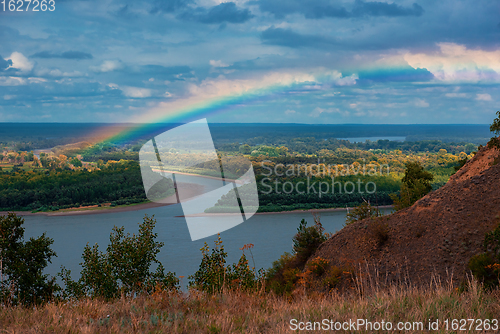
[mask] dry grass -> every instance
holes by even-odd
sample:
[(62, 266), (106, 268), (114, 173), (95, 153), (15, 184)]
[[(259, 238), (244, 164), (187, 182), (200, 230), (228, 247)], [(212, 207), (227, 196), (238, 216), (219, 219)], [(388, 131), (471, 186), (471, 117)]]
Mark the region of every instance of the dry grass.
[[(241, 292), (228, 292), (213, 296), (195, 292), (188, 294), (165, 292), (158, 292), (151, 296), (134, 298), (124, 298), (110, 302), (87, 300), (49, 304), (35, 308), (7, 307), (0, 310), (0, 333), (284, 333), (293, 332), (290, 328), (290, 319), (302, 321), (321, 321), (327, 319), (342, 321), (365, 319), (372, 321), (389, 321), (394, 324), (400, 321), (421, 321), (427, 325), (429, 319), (478, 319), (491, 319), (500, 317), (500, 291), (484, 292), (475, 281), (469, 282), (469, 288), (464, 292), (459, 292), (456, 288), (439, 284), (426, 288), (412, 288), (404, 285), (379, 288), (377, 284), (371, 284), (369, 278), (363, 281), (359, 280), (349, 297), (333, 291), (328, 295), (306, 294), (296, 291), (292, 298), (277, 297), (269, 294), (248, 294)], [(439, 330), (432, 333), (446, 333), (443, 325)]]

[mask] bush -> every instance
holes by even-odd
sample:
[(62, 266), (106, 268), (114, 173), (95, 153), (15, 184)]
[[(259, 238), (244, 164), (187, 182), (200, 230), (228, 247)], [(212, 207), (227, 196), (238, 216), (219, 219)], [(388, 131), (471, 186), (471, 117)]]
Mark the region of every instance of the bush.
[(223, 286), (225, 277), (225, 266), (227, 254), (224, 249), (220, 235), (218, 235), (218, 240), (215, 241), (215, 247), (210, 251), (208, 244), (205, 242), (204, 246), (200, 250), (202, 253), (202, 260), (198, 270), (192, 275), (187, 278), (190, 279), (189, 286), (199, 290), (211, 293), (220, 292)]
[(309, 270), (317, 276), (320, 276), (324, 274), (327, 269), (329, 265), (329, 261), (320, 257), (315, 258), (309, 262), (308, 266), (308, 270)]
[(43, 273), (44, 269), (56, 254), (50, 247), (53, 243), (53, 239), (46, 237), (44, 232), (39, 238), (30, 238), (29, 241), (24, 242), (24, 229), (22, 226), (25, 220), (12, 212), (5, 216), (0, 216), (0, 260), (2, 264), (0, 268), (0, 302), (3, 304), (38, 304), (53, 298), (54, 293), (61, 289), (55, 282), (55, 278), (49, 278), (49, 276)]
[(468, 268), (476, 278), (482, 282), (486, 288), (493, 288), (498, 286), (500, 277), (500, 264), (496, 263), (495, 258), (491, 254), (487, 253), (483, 253), (474, 256), (469, 260), (468, 264)]
[(500, 275), (500, 224), (493, 231), (486, 233), (483, 245), (485, 252), (481, 254), (476, 255), (471, 258), (468, 264), (468, 268), (476, 278), (483, 282), (486, 288), (493, 288), (499, 285)]
[(293, 238), (293, 250), (296, 257), (299, 263), (304, 264), (309, 257), (314, 253), (319, 246), (321, 244), (327, 240), (327, 236), (324, 232), (324, 229), (318, 219), (316, 221), (314, 226), (307, 227), (307, 223), (303, 218), (302, 220), (296, 234)]
[(495, 148), (500, 149), (500, 140), (498, 137), (500, 134), (500, 111), (497, 111), (497, 117), (490, 126), (490, 131), (494, 133), (495, 136), (491, 138), (487, 145), (488, 145), (489, 148)]
[(366, 218), (377, 217), (381, 216), (380, 210), (378, 208), (371, 206), (369, 202), (365, 202), (354, 208), (346, 215), (346, 225), (348, 225), (356, 221), (361, 220)]
[(376, 220), (369, 225), (370, 227), (371, 232), (376, 242), (379, 247), (383, 245), (388, 240), (389, 236), (389, 231), (388, 226), (386, 223), (382, 223), (380, 220)]
[[(158, 233), (152, 233), (157, 220), (146, 215), (143, 222), (139, 227), (139, 235), (124, 234), (124, 227), (119, 228), (115, 226), (110, 236), (110, 242), (105, 253), (100, 252), (96, 243), (92, 248), (87, 244), (82, 255), (83, 259), (81, 277), (77, 282), (73, 281), (70, 276), (70, 271), (63, 268), (60, 274), (66, 285), (64, 296), (78, 298), (86, 296), (108, 299), (116, 298), (122, 294), (127, 295), (135, 295), (141, 293), (152, 293), (158, 286), (163, 289), (177, 289), (179, 282), (174, 273), (169, 272), (165, 273), (162, 265), (156, 257), (164, 243), (154, 241)], [(153, 263), (157, 264), (156, 272), (151, 272), (150, 268)]]
[[(290, 294), (300, 282), (306, 282), (308, 278), (306, 273), (302, 273), (307, 260), (329, 236), (324, 230), (319, 220), (319, 216), (315, 216), (315, 225), (307, 228), (307, 223), (303, 218), (300, 224), (296, 234), (293, 238), (293, 250), (294, 254), (284, 253), (279, 260), (273, 262), (273, 266), (267, 271), (266, 276), (267, 289), (274, 292), (279, 295)], [(319, 275), (326, 270), (328, 263), (326, 260), (320, 260), (314, 259), (309, 269), (313, 270)]]
[(333, 289), (338, 286), (339, 283), (341, 282), (343, 270), (340, 268), (336, 266), (331, 266), (333, 267), (330, 267), (322, 281), (323, 285), (329, 289), (329, 290)]
[(230, 266), (225, 266), (227, 254), (224, 249), (220, 235), (218, 235), (218, 239), (214, 242), (215, 246), (211, 251), (206, 241), (201, 250), (203, 256), (198, 270), (192, 275), (188, 277), (189, 281), (189, 287), (213, 294), (221, 292), (223, 288), (232, 289), (243, 289), (245, 290), (257, 288), (258, 283), (261, 278), (262, 272), (256, 273), (254, 268), (250, 269), (244, 250), (253, 247), (253, 245), (246, 245), (242, 248), (243, 253), (237, 264), (233, 264)]
[(406, 165), (405, 175), (402, 179), (402, 183), (399, 195), (391, 194), (390, 196), (394, 203), (394, 208), (397, 210), (412, 206), (415, 202), (424, 196), (432, 190), (431, 182), (434, 178), (433, 174), (424, 170), (424, 169), (419, 162), (411, 162)]

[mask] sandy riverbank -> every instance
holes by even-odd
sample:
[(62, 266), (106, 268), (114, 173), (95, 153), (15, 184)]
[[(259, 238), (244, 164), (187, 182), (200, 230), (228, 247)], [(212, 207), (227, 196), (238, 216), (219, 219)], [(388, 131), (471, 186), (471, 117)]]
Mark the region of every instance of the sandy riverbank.
[[(61, 216), (84, 215), (89, 215), (110, 213), (114, 213), (134, 211), (148, 209), (175, 204), (178, 202), (175, 194), (162, 200), (162, 203), (151, 202), (147, 202), (135, 204), (117, 206), (113, 207), (109, 206), (104, 206), (98, 207), (97, 205), (74, 208), (63, 209), (58, 211), (42, 212), (20, 211), (12, 211), (21, 216), (34, 216), (38, 215), (49, 216)], [(203, 193), (204, 189), (204, 186), (195, 184), (185, 183), (179, 183), (178, 186), (182, 185), (183, 189), (183, 197), (179, 200), (186, 200), (190, 198), (193, 198)], [(6, 211), (0, 211), (0, 216), (9, 213)]]
[[(288, 211), (270, 212), (260, 212), (254, 214), (256, 215), (265, 215), (284, 214), (307, 213), (335, 212), (339, 211), (343, 211), (352, 210), (354, 207), (349, 207), (347, 208), (334, 208), (316, 209), (312, 209), (300, 210), (300, 209)], [(219, 216), (223, 216), (240, 215), (240, 213), (202, 213), (198, 214), (186, 215), (189, 217), (200, 217)], [(379, 206), (378, 209), (391, 209), (394, 207), (391, 205), (387, 205), (383, 206)], [(184, 216), (175, 216), (178, 217), (186, 217)]]

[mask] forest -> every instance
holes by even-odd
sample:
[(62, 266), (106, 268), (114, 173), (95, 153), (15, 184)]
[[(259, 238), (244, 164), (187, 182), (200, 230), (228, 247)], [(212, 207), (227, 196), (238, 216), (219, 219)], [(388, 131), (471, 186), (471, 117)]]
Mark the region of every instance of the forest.
[[(256, 177), (259, 194), (259, 212), (322, 208), (352, 207), (364, 202), (369, 202), (375, 205), (392, 205), (390, 194), (398, 193), (406, 164), (417, 161), (434, 176), (432, 187), (436, 189), (445, 184), (457, 167), (472, 157), (477, 147), (474, 143), (461, 142), (457, 143), (435, 140), (426, 140), (413, 142), (381, 140), (356, 143), (335, 138), (291, 137), (286, 133), (279, 140), (276, 133), (248, 138), (243, 142), (232, 142), (222, 139), (215, 143), (219, 157), (230, 162), (224, 172), (226, 177), (234, 177), (245, 167), (240, 157), (246, 157), (251, 161)], [(138, 160), (138, 152), (145, 140), (141, 140), (121, 145), (107, 141), (94, 144), (81, 142), (59, 145), (41, 152), (17, 150), (19, 142), (5, 142), (0, 145), (0, 211), (15, 210), (48, 211), (81, 206), (107, 204), (112, 206), (146, 202), (147, 198), (144, 192)], [(182, 165), (192, 157), (184, 152), (170, 152), (168, 159), (171, 166)], [(223, 197), (217, 205), (206, 212), (223, 212), (227, 209)], [(201, 166), (194, 166), (189, 172), (203, 174), (202, 170), (214, 162), (210, 160)], [(271, 139), (278, 142), (266, 145)]]

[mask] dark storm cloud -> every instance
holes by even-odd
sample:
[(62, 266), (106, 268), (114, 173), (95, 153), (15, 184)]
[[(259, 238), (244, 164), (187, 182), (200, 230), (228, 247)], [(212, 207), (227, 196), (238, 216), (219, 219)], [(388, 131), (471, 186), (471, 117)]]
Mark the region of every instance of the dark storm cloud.
[(330, 48), (335, 44), (335, 40), (325, 37), (313, 35), (309, 35), (301, 34), (295, 32), (290, 29), (287, 29), (270, 27), (261, 33), (261, 39), (263, 43), (268, 44), (284, 46), (294, 48), (308, 47), (325, 48)]
[(76, 59), (77, 60), (88, 59), (92, 59), (93, 57), (91, 54), (83, 52), (77, 51), (67, 51), (60, 54), (53, 53), (49, 51), (41, 51), (43, 52), (39, 52), (32, 55), (31, 58), (42, 58), (46, 59), (53, 58)]
[(2, 71), (6, 69), (10, 66), (12, 65), (12, 61), (9, 59), (10, 60), (5, 60), (0, 54), (0, 71)]
[(271, 13), (278, 18), (282, 18), (288, 14), (299, 13), (310, 19), (315, 19), (327, 17), (340, 18), (348, 18), (368, 16), (384, 16), (388, 17), (407, 16), (421, 16), (424, 11), (422, 7), (415, 3), (410, 7), (404, 7), (394, 3), (374, 2), (367, 2), (360, 0), (356, 0), (353, 7), (350, 11), (342, 6), (336, 5), (333, 1), (327, 0), (311, 0), (307, 1), (297, 0), (257, 0), (249, 2), (252, 4), (257, 4), (261, 11)]
[(234, 2), (224, 2), (207, 10), (206, 8), (199, 7), (190, 11), (186, 11), (178, 16), (181, 19), (195, 21), (207, 24), (218, 24), (227, 22), (230, 23), (244, 23), (255, 16), (247, 9), (239, 9)]

